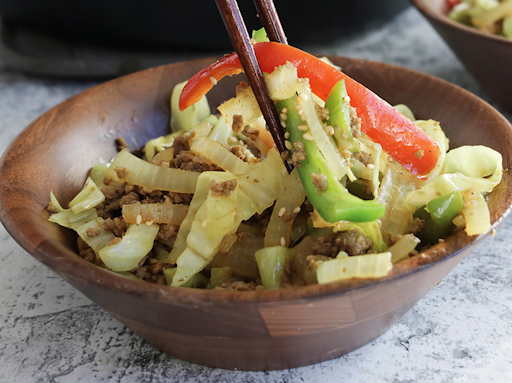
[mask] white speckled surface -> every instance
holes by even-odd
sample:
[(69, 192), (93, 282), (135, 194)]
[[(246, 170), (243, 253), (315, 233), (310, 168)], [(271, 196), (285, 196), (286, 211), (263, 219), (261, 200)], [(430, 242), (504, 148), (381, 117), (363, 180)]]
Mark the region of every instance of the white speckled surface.
[[(240, 372), (211, 369), (187, 363), (161, 353), (143, 341), (22, 250), (0, 226), (0, 357), (0, 382), (97, 382), (101, 381), (124, 382), (158, 381), (191, 382), (429, 382), (512, 382), (512, 257), (510, 253), (510, 238), (512, 234), (512, 217), (499, 228), (496, 237), (487, 240), (384, 335), (364, 347), (338, 359), (299, 369), (268, 372)], [(311, 50), (365, 58), (398, 64), (443, 78), (486, 98), (482, 91), (440, 39), (412, 7), (402, 14), (392, 23), (344, 41), (337, 41), (324, 48), (312, 47)], [(5, 69), (0, 69), (0, 154), (18, 133), (36, 117), (47, 109), (93, 84), (56, 82), (28, 77)]]

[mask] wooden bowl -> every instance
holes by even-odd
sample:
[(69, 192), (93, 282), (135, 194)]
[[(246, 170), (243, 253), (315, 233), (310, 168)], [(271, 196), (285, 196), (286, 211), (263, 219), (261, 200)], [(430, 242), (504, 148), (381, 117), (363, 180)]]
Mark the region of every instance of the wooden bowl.
[[(156, 347), (183, 360), (214, 367), (247, 370), (285, 369), (321, 362), (347, 353), (373, 340), (390, 327), (480, 243), (485, 236), (469, 238), (461, 231), (425, 252), (397, 265), (390, 276), (379, 280), (361, 280), (266, 291), (242, 292), (215, 291), (159, 286), (122, 277), (87, 262), (76, 255), (76, 236), (70, 231), (47, 222), (48, 213), (45, 209), (52, 189), (60, 201), (67, 203), (81, 188), (87, 172), (93, 164), (116, 155), (114, 139), (122, 135), (132, 149), (140, 147), (149, 139), (167, 132), (169, 120), (169, 98), (174, 85), (184, 80), (214, 60), (204, 59), (154, 68), (116, 79), (88, 90), (56, 106), (34, 121), (8, 148), (0, 164), (0, 217), (7, 230), (23, 248), (140, 336)], [(346, 73), (363, 83), (393, 104), (406, 102), (419, 117), (439, 120), (451, 141), (452, 147), (467, 144), (487, 145), (503, 153), (504, 169), (512, 168), (512, 127), (496, 110), (469, 92), (434, 77), (386, 64), (340, 57), (330, 57), (333, 62), (343, 67)], [(506, 170), (502, 182), (489, 198), (492, 224), (496, 227), (509, 211), (512, 200), (509, 191), (512, 181), (510, 173)], [(210, 101), (214, 106), (234, 93), (235, 79), (225, 79), (210, 92)]]
[[(445, 0), (410, 0), (414, 4), (441, 36), (468, 70), (492, 99), (505, 108), (512, 111), (512, 39), (495, 35), (483, 33), (476, 29), (451, 20), (448, 16), (449, 8)], [(437, 52), (431, 52), (433, 56)]]

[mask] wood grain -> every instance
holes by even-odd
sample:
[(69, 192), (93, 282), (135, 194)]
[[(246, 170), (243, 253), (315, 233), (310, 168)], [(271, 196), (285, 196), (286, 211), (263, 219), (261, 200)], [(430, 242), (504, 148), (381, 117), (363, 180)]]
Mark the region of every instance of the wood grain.
[[(117, 79), (95, 87), (68, 100), (47, 112), (34, 122), (12, 143), (0, 162), (0, 218), (12, 237), (31, 254), (150, 343), (170, 354), (192, 362), (221, 368), (256, 370), (291, 368), (327, 360), (356, 349), (383, 333), (479, 244), (486, 237), (468, 238), (462, 231), (453, 235), (444, 242), (394, 267), (392, 274), (380, 280), (361, 280), (257, 292), (235, 292), (172, 288), (127, 279), (90, 264), (76, 255), (75, 236), (69, 231), (47, 222), (46, 207), (51, 189), (65, 205), (80, 190), (90, 167), (98, 161), (108, 159), (116, 153), (114, 138), (123, 136), (133, 148), (141, 146), (146, 140), (167, 133), (169, 121), (169, 99), (173, 86), (211, 63), (214, 58), (159, 67)], [(339, 57), (329, 57), (336, 64), (342, 66), (347, 73), (393, 104), (406, 103), (418, 117), (438, 119), (454, 147), (467, 144), (487, 145), (502, 152), (505, 170), (512, 169), (512, 127), (496, 110), (470, 93), (451, 84), (424, 74), (385, 64)], [(512, 176), (506, 170), (502, 182), (489, 198), (492, 224), (496, 227), (508, 212), (512, 201), (510, 191)], [(240, 77), (223, 80), (209, 94), (210, 104), (214, 106), (232, 96)]]

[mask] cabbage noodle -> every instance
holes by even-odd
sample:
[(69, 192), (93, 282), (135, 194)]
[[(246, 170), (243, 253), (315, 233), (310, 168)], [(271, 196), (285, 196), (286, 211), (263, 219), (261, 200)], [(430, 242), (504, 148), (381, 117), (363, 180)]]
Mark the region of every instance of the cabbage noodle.
[(114, 179), (119, 179), (117, 174), (116, 169), (124, 169), (126, 174), (122, 181), (154, 190), (162, 190), (181, 193), (194, 193), (197, 180), (199, 173), (177, 169), (160, 167), (144, 161), (130, 153), (127, 149), (123, 149), (115, 158), (108, 170), (108, 176)]
[(140, 261), (152, 250), (154, 241), (159, 230), (159, 227), (156, 223), (149, 226), (145, 224), (138, 225), (130, 225), (125, 234), (119, 242), (103, 247), (99, 252), (100, 257), (104, 263), (110, 270), (117, 271), (129, 271), (134, 269), (138, 266)]
[(266, 232), (264, 247), (280, 246), (279, 245), (288, 247), (290, 243), (290, 239), (294, 218), (287, 217), (290, 214), (296, 214), (295, 209), (299, 210), (305, 200), (306, 194), (296, 169), (294, 169), (291, 174), (286, 176), (283, 193), (276, 200), (273, 210)]
[(69, 210), (62, 211), (51, 215), (48, 220), (51, 222), (57, 223), (61, 226), (75, 230), (84, 224), (98, 217), (97, 213), (95, 209), (90, 209), (76, 214)]
[(391, 257), (391, 253), (386, 252), (384, 253), (363, 255), (359, 256), (343, 257), (325, 261), (319, 265), (316, 272), (319, 284), (328, 283), (351, 278), (380, 278), (386, 276), (392, 268)]
[(94, 207), (103, 202), (105, 198), (102, 192), (96, 186), (92, 179), (88, 178), (81, 192), (69, 203), (70, 209), (64, 209), (59, 202), (52, 191), (50, 193), (51, 204), (58, 213), (50, 215), (48, 220), (67, 228), (75, 230), (84, 224), (98, 217), (97, 213)]
[(171, 225), (180, 225), (187, 215), (188, 210), (188, 206), (180, 204), (154, 203), (156, 204), (125, 204), (122, 208), (122, 216), (126, 223), (133, 224), (137, 224), (149, 222), (159, 223), (163, 223)]
[(386, 243), (390, 245), (390, 240), (388, 233), (395, 235), (404, 235), (408, 232), (413, 220), (413, 210), (408, 207), (404, 202), (411, 192), (424, 183), (419, 180), (397, 163), (390, 163), (384, 175), (379, 191), (378, 201), (386, 205), (386, 210), (384, 214), (381, 218), (382, 224), (381, 230), (384, 236)]
[(263, 286), (267, 289), (274, 289), (282, 287), (281, 278), (283, 273), (286, 260), (292, 260), (295, 255), (295, 249), (281, 246), (275, 246), (273, 247), (267, 247), (256, 252), (255, 256), (258, 266)]
[[(241, 222), (250, 218), (257, 212), (261, 213), (273, 203), (281, 192), (286, 170), (277, 151), (272, 149), (266, 159), (246, 173), (239, 176), (226, 172), (202, 172), (198, 180), (198, 189), (189, 208), (189, 214), (195, 210), (193, 221), (188, 215), (179, 231), (175, 247), (177, 247), (179, 238), (181, 242), (179, 250), (172, 249), (170, 256), (171, 260), (179, 252), (176, 262), (177, 270), (172, 282), (172, 286), (179, 286), (185, 283), (194, 275), (201, 271), (213, 258), (218, 251), (224, 236), (231, 234), (236, 232)], [(210, 181), (219, 183), (236, 179), (237, 184), (235, 189), (227, 196), (216, 196), (210, 189)], [(203, 200), (201, 204), (195, 202), (193, 210), (192, 204), (198, 193)], [(186, 234), (180, 234), (184, 223), (188, 220), (187, 225), (184, 229)], [(186, 236), (186, 246), (182, 243)]]
[[(96, 254), (99, 254), (99, 251), (105, 247), (109, 242), (115, 238), (114, 234), (110, 232), (105, 230), (103, 226), (104, 222), (103, 218), (98, 217), (84, 224), (76, 229), (77, 233), (82, 239), (85, 242), (91, 247)], [(99, 230), (99, 235), (91, 237), (88, 236), (88, 229), (94, 229)]]
[(210, 116), (210, 108), (206, 96), (203, 96), (199, 101), (182, 111), (179, 108), (179, 99), (182, 91), (187, 82), (186, 80), (184, 82), (177, 84), (174, 88), (172, 93), (170, 102), (171, 106), (171, 114), (170, 125), (173, 132), (177, 132), (181, 130), (189, 130), (195, 127), (200, 122), (209, 116)]
[(153, 158), (157, 153), (161, 152), (166, 149), (172, 147), (175, 137), (182, 135), (182, 131), (178, 131), (180, 132), (173, 133), (169, 135), (158, 137), (147, 142), (144, 148), (145, 157), (147, 161), (151, 162)]
[(101, 191), (96, 185), (93, 180), (89, 177), (86, 181), (82, 191), (78, 193), (75, 197), (69, 204), (71, 211), (76, 214), (93, 208), (105, 200), (105, 197)]
[[(463, 192), (464, 202), (463, 215), (466, 220), (466, 234), (471, 235), (483, 234), (490, 229), (490, 216), (487, 204), (483, 198), (482, 193), (491, 193), (493, 189), (501, 181), (503, 170), (501, 154), (490, 148), (482, 146), (465, 146), (450, 150), (446, 155), (442, 174), (419, 189), (408, 194), (405, 202), (410, 204), (413, 210), (425, 205), (434, 198), (451, 193), (457, 190)], [(480, 193), (478, 196), (475, 192)]]
[(190, 150), (209, 159), (214, 163), (226, 171), (235, 174), (241, 174), (247, 172), (251, 166), (246, 162), (245, 162), (232, 153), (218, 142), (206, 137), (201, 137), (193, 141)]
[(421, 129), (431, 138), (436, 142), (439, 148), (439, 153), (440, 153), (437, 164), (431, 172), (427, 176), (428, 179), (432, 179), (438, 176), (442, 172), (445, 159), (449, 146), (449, 142), (441, 128), (439, 122), (432, 120), (422, 121), (417, 121), (415, 122), (417, 126)]
[(420, 240), (412, 234), (408, 234), (403, 236), (392, 246), (388, 250), (392, 255), (391, 259), (392, 263), (396, 263), (404, 259), (409, 258), (409, 254), (413, 251), (420, 242)]

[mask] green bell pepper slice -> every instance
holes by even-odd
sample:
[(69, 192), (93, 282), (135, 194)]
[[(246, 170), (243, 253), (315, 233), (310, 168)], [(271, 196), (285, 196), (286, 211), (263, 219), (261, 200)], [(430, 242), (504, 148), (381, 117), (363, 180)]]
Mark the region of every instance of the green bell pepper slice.
[[(313, 206), (324, 220), (331, 222), (346, 220), (356, 222), (367, 222), (375, 220), (381, 217), (385, 210), (385, 206), (375, 200), (365, 201), (349, 193), (347, 189), (337, 180), (314, 142), (303, 138), (304, 131), (299, 130), (298, 126), (307, 124), (302, 121), (296, 108), (296, 95), (288, 99), (278, 102), (276, 106), (280, 115), (286, 111), (286, 132), (289, 132), (289, 140), (293, 147), (290, 152), (294, 152), (295, 143), (303, 143), (306, 159), (300, 162), (298, 173), (307, 195)], [(318, 188), (313, 179), (313, 175), (322, 176), (325, 182), (323, 188)]]

